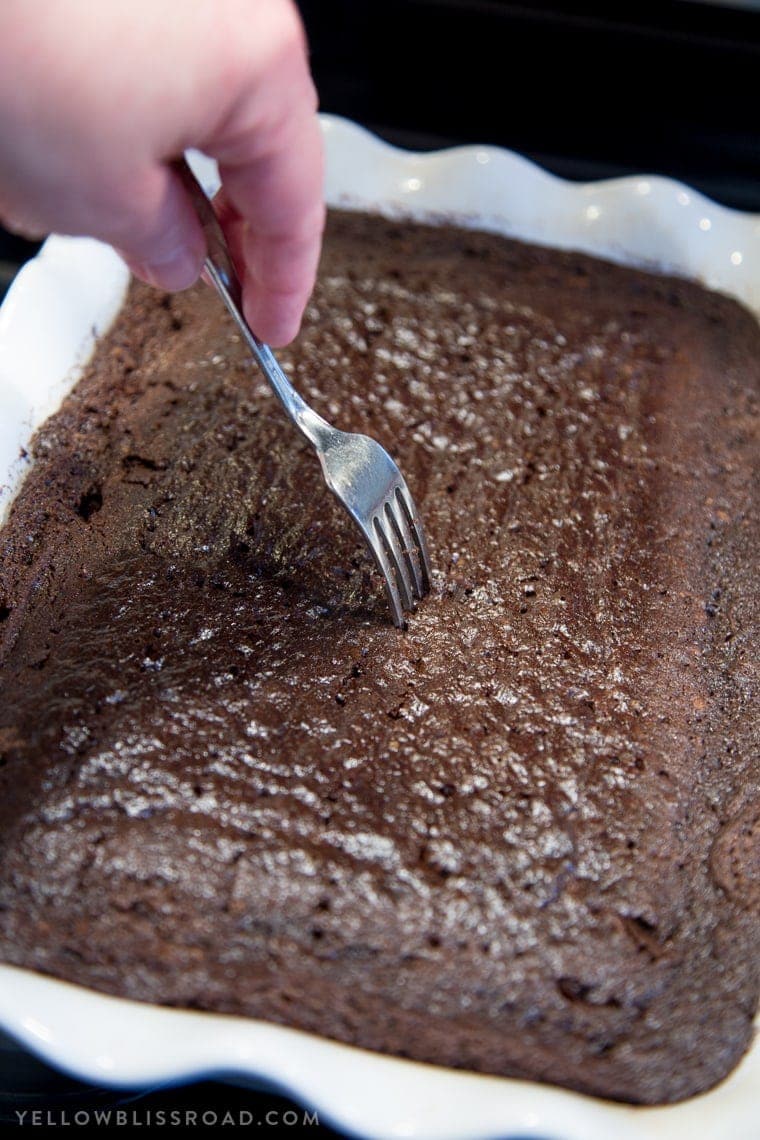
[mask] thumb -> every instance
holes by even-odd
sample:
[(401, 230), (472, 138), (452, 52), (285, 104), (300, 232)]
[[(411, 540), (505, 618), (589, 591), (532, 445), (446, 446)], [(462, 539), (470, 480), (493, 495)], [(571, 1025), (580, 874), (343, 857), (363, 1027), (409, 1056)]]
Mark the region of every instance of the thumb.
[(167, 165), (153, 167), (137, 186), (130, 186), (130, 198), (119, 213), (114, 232), (103, 234), (116, 248), (136, 276), (150, 284), (169, 291), (181, 290), (193, 284), (199, 276), (206, 252), (206, 242), (192, 203), (176, 173)]

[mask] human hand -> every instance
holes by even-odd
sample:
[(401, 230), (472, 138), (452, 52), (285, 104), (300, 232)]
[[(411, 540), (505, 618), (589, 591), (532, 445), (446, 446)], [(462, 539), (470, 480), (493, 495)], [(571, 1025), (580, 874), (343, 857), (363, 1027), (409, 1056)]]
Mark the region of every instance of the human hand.
[(222, 181), (221, 216), (243, 282), (245, 315), (257, 336), (277, 347), (295, 337), (316, 274), (323, 224), (321, 137), (300, 18), (291, 0), (27, 0), (2, 0), (0, 7), (0, 218), (9, 228), (31, 235), (55, 232), (93, 236), (115, 245), (137, 276), (164, 289), (181, 290), (197, 280), (205, 253), (205, 240), (189, 199), (170, 163), (191, 145), (218, 159)]

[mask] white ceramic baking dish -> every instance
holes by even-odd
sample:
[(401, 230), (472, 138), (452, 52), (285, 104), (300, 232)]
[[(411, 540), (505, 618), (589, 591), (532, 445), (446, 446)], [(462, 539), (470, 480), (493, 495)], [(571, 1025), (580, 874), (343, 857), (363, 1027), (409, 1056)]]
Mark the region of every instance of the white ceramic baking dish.
[[(730, 1077), (714, 1090), (676, 1106), (637, 1109), (528, 1082), (469, 1074), (368, 1053), (293, 1030), (241, 1018), (168, 1009), (112, 998), (12, 967), (0, 966), (0, 1026), (49, 1062), (83, 1079), (121, 1087), (155, 1086), (210, 1074), (267, 1081), (318, 1112), (322, 1120), (362, 1137), (431, 1140), (484, 1140), (510, 1137), (573, 1140), (755, 1140), (760, 1136), (760, 1050), (757, 1043)], [(580, 249), (623, 262), (677, 272), (734, 295), (760, 315), (760, 217), (733, 212), (670, 180), (645, 176), (580, 185), (557, 179), (513, 153), (486, 147), (467, 147), (423, 155), (395, 150), (344, 119), (322, 118), (328, 154), (327, 199), (332, 204), (422, 216), (437, 215), (545, 244)], [(53, 237), (18, 277), (0, 311), (0, 517), (7, 507), (25, 469), (24, 445), (75, 382), (78, 370), (122, 304), (128, 278), (123, 264), (110, 249), (90, 240)], [(216, 177), (212, 165), (201, 160), (200, 173), (210, 189)]]

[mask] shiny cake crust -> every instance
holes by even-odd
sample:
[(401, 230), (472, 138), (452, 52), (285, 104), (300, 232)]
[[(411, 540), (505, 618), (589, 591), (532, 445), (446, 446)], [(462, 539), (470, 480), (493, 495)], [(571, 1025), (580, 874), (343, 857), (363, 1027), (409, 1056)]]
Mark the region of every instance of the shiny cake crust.
[(324, 489), (314, 456), (288, 425), (212, 293), (202, 287), (169, 299), (138, 285), (83, 380), (34, 440), (34, 461), (0, 538), (0, 959), (134, 999), (257, 1016), (377, 1050), (451, 1066), (533, 1078), (632, 1102), (674, 1101), (714, 1085), (747, 1048), (758, 994), (758, 740), (750, 703), (758, 653), (752, 634), (758, 528), (753, 520), (760, 329), (737, 304), (694, 285), (474, 232), (334, 213), (317, 288), (301, 337), (281, 358), (307, 399), (339, 426), (377, 436), (397, 458), (427, 525), (436, 569), (433, 592), (401, 633), (389, 624), (382, 591), (356, 535)]

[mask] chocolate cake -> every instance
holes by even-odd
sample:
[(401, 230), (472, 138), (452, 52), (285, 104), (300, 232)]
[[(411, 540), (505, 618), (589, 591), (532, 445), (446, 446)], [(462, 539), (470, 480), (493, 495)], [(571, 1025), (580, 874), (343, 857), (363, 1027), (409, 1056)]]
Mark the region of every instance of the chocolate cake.
[(169, 298), (137, 285), (82, 381), (34, 439), (34, 461), (0, 536), (0, 959), (132, 999), (260, 1017), (379, 1051), (482, 1072), (528, 1077), (611, 1098), (647, 1103), (680, 1100), (720, 1081), (748, 1047), (758, 995), (758, 737), (750, 701), (758, 649), (752, 633), (758, 529), (753, 515), (760, 329), (737, 303), (693, 284), (473, 232), (334, 213), (316, 291), (300, 338), (280, 357), (305, 397), (338, 426), (376, 436), (398, 459), (428, 529), (435, 570), (433, 590), (401, 632), (392, 627), (380, 583), (355, 530), (325, 490), (314, 455), (286, 421), (214, 294), (204, 286)]

